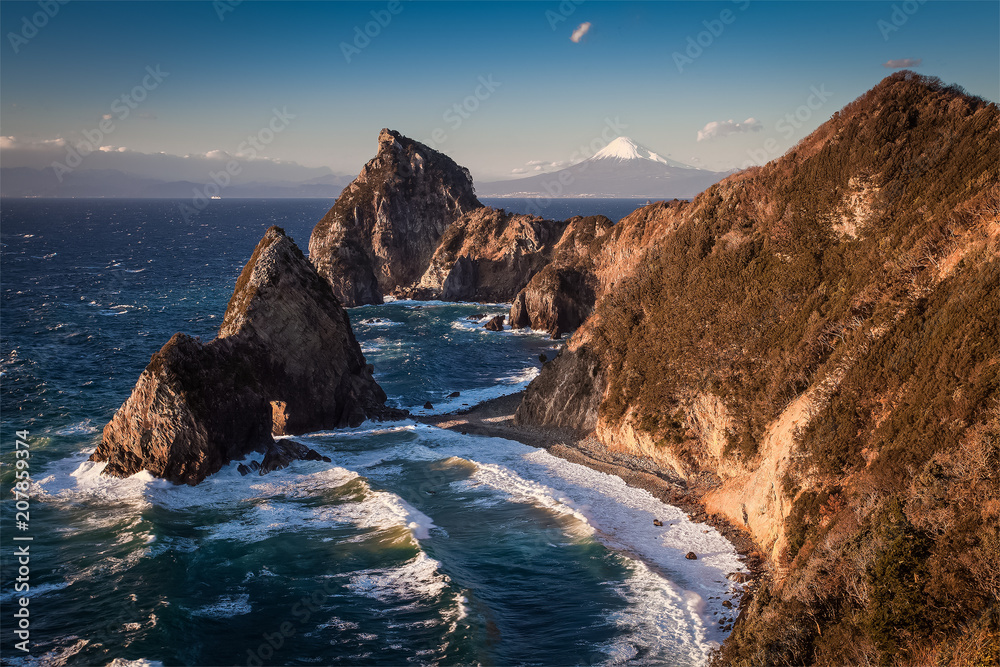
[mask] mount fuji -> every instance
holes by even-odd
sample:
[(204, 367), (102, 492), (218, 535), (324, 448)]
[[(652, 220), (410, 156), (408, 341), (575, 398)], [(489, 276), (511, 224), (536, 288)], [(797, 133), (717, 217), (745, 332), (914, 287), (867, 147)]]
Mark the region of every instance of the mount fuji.
[(666, 158), (626, 137), (618, 137), (590, 158), (564, 169), (513, 180), (488, 182), (477, 185), (477, 195), (481, 197), (542, 197), (549, 198), (574, 197), (631, 198), (690, 198), (734, 172), (716, 172), (697, 168)]

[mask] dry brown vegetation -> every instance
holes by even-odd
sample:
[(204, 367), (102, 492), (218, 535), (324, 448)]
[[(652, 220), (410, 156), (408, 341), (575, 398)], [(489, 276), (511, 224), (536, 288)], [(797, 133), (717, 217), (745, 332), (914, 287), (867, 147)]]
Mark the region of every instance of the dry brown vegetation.
[(590, 344), (608, 370), (601, 418), (610, 424), (628, 418), (668, 447), (691, 448), (692, 433), (683, 410), (685, 397), (700, 393), (722, 397), (733, 419), (726, 456), (752, 467), (766, 428), (794, 398), (817, 389), (816, 412), (798, 437), (799, 458), (781, 485), (794, 505), (785, 525), (785, 570), (751, 602), (719, 657), (720, 664), (751, 665), (790, 664), (1000, 664), (999, 574), (1000, 534), (1000, 255), (997, 242), (1000, 166), (1000, 116), (997, 106), (931, 79), (901, 71), (849, 105), (782, 159), (727, 179), (685, 206), (661, 207), (659, 229), (669, 230), (598, 303)]

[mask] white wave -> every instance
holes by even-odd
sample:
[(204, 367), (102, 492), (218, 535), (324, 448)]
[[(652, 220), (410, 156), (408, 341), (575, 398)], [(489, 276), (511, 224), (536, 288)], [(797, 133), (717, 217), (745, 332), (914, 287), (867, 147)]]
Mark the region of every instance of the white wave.
[(90, 644), (90, 640), (82, 639), (75, 635), (60, 638), (60, 641), (75, 641), (72, 645), (58, 647), (39, 655), (12, 656), (8, 655), (4, 656), (4, 663), (19, 667), (63, 667), (72, 663), (72, 658)]
[[(433, 407), (428, 409), (421, 405), (416, 405), (406, 408), (413, 414), (422, 416), (447, 414), (472, 407), (485, 401), (515, 393), (525, 389), (540, 372), (539, 367), (529, 366), (505, 376), (497, 378), (494, 385), (482, 388), (461, 391), (459, 396), (454, 398), (441, 398), (437, 402), (431, 401)], [(446, 391), (442, 393), (446, 396), (452, 392)]]
[(342, 632), (349, 630), (355, 630), (361, 628), (358, 624), (350, 621), (346, 621), (334, 616), (329, 619), (324, 623), (317, 626), (315, 630), (332, 629)]
[(98, 432), (100, 429), (92, 424), (90, 419), (86, 419), (82, 421), (72, 425), (67, 426), (57, 430), (53, 431), (53, 435), (61, 436), (80, 435), (87, 435)]
[(467, 318), (462, 318), (452, 321), (450, 325), (452, 329), (470, 332), (477, 332), (487, 335), (530, 336), (542, 339), (550, 339), (550, 332), (543, 330), (532, 329), (528, 327), (522, 328), (510, 328), (509, 323), (505, 323), (505, 328), (501, 331), (492, 331), (485, 328), (485, 324), (490, 320), (497, 315), (507, 315), (507, 310), (502, 313), (489, 313), (485, 317), (471, 320)]
[(222, 596), (214, 603), (203, 607), (191, 613), (198, 616), (217, 618), (229, 618), (250, 613), (252, 611), (252, 607), (249, 602), (249, 594), (241, 594), (237, 595), (226, 595)]
[(7, 603), (20, 597), (29, 597), (33, 600), (37, 597), (50, 592), (64, 589), (70, 585), (67, 581), (45, 584), (31, 585), (28, 591), (16, 591), (12, 589), (6, 592), (0, 594), (0, 602)]
[(122, 658), (116, 658), (105, 667), (163, 667), (163, 663), (161, 661), (149, 660), (144, 658), (140, 658), (135, 660), (130, 660)]
[(555, 513), (573, 517), (581, 523), (586, 533), (592, 533), (586, 517), (574, 509), (571, 505), (572, 501), (553, 489), (534, 481), (522, 478), (504, 466), (486, 463), (478, 465), (471, 478), (463, 481), (471, 486), (487, 486), (502, 492), (509, 498), (516, 501), (529, 503), (549, 510)]
[(451, 578), (439, 571), (440, 563), (420, 551), (414, 558), (395, 568), (380, 568), (357, 571), (351, 574), (347, 588), (356, 594), (385, 602), (417, 602), (438, 600), (448, 587)]
[(691, 614), (687, 602), (690, 595), (678, 590), (666, 579), (652, 571), (641, 561), (629, 560), (633, 572), (629, 578), (615, 587), (615, 591), (627, 604), (622, 610), (610, 615), (605, 621), (618, 629), (615, 638), (598, 648), (608, 656), (608, 665), (629, 663), (639, 656), (645, 664), (668, 660), (672, 664), (702, 664), (708, 661), (710, 650), (718, 645), (706, 640), (706, 629), (700, 616)]
[[(736, 609), (723, 607), (722, 602), (727, 599), (735, 600), (743, 588), (725, 578), (729, 572), (747, 572), (732, 545), (712, 527), (691, 521), (681, 509), (663, 503), (644, 490), (628, 487), (622, 479), (555, 457), (544, 450), (532, 448), (510, 440), (469, 436), (422, 425), (417, 428), (417, 434), (437, 442), (436, 450), (441, 457), (456, 456), (470, 459), (479, 466), (469, 483), (489, 486), (513, 498), (520, 498), (561, 515), (574, 517), (576, 525), (588, 525), (594, 537), (611, 548), (651, 567), (650, 575), (674, 598), (670, 609), (680, 633), (688, 633), (692, 646), (697, 645), (699, 654), (707, 652), (724, 638), (719, 621), (735, 619)], [(698, 560), (686, 560), (685, 553), (695, 551)], [(653, 519), (662, 520), (664, 527), (653, 526)]]
[(430, 529), (438, 528), (429, 517), (415, 508), (404, 500), (396, 496), (392, 496), (392, 500), (398, 503), (399, 507), (405, 514), (404, 523), (417, 540), (429, 539), (430, 535)]
[(372, 327), (389, 327), (401, 325), (403, 322), (394, 321), (384, 318), (375, 317), (373, 318), (368, 318), (360, 320), (357, 324)]

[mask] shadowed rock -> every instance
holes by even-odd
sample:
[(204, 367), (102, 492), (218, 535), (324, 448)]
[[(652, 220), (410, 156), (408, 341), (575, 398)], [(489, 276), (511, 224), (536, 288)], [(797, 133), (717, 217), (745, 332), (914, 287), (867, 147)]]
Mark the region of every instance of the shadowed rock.
[(144, 469), (176, 483), (196, 484), (231, 460), (254, 450), (263, 451), (272, 441), (272, 431), (294, 434), (325, 428), (360, 424), (365, 419), (390, 415), (384, 406), (385, 394), (375, 382), (350, 327), (347, 315), (326, 283), (281, 228), (271, 227), (260, 241), (237, 282), (217, 338), (206, 344), (179, 332), (152, 357), (129, 398), (104, 429), (102, 441), (90, 460), (107, 461), (106, 474), (125, 477)]
[(274, 441), (268, 446), (259, 468), (259, 475), (263, 475), (276, 470), (280, 470), (288, 466), (294, 460), (311, 460), (331, 462), (330, 458), (322, 455), (305, 445), (290, 439), (280, 439)]
[(553, 261), (536, 273), (514, 299), (510, 313), (510, 323), (513, 328), (531, 328), (549, 332), (555, 338), (578, 328), (593, 311), (600, 284), (595, 273), (594, 259), (613, 224), (604, 216), (571, 218), (553, 251)]

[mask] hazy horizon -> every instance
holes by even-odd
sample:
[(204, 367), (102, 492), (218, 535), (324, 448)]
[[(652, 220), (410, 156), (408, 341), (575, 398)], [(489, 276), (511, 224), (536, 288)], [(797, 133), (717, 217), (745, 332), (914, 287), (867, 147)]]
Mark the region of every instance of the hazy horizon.
[(53, 2), (46, 15), (38, 2), (3, 2), (0, 8), (4, 31), (0, 157), (1, 166), (43, 168), (72, 160), (73, 147), (98, 149), (79, 160), (84, 169), (115, 169), (152, 178), (203, 180), (211, 165), (234, 158), (263, 179), (294, 182), (353, 175), (374, 155), (379, 130), (386, 126), (442, 151), (470, 170), (478, 183), (553, 171), (588, 157), (609, 127), (671, 160), (718, 172), (744, 166), (750, 158), (775, 158), (885, 76), (903, 67), (953, 83), (994, 102), (1000, 96), (996, 2), (832, 2), (608, 3), (592, 2), (444, 3), (428, 2), (316, 3), (231, 2), (177, 3)]

